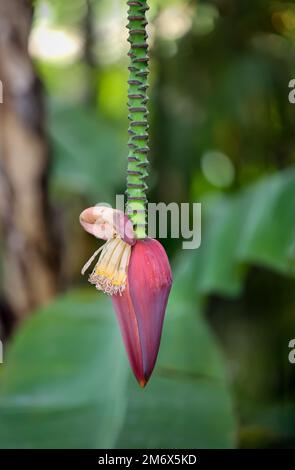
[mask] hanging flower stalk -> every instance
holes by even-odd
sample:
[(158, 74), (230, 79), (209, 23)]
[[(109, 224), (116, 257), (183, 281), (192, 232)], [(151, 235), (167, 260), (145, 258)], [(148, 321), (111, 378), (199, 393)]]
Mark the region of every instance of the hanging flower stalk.
[(147, 174), (148, 161), (147, 156), (149, 151), (148, 144), (148, 123), (147, 118), (148, 114), (147, 105), (148, 99), (147, 92), (148, 86), (147, 82), (148, 72), (148, 50), (146, 27), (147, 23), (145, 13), (148, 9), (146, 1), (129, 1), (128, 23), (130, 48), (129, 54), (130, 60), (129, 70), (130, 74), (128, 82), (129, 86), (128, 93), (128, 102), (130, 126), (128, 130), (130, 137), (128, 144), (129, 148), (127, 176), (127, 214), (133, 223), (137, 238), (146, 238), (146, 193), (147, 187), (145, 181)]
[(129, 149), (127, 171), (127, 196), (126, 215), (120, 211), (100, 206), (92, 207), (83, 211), (80, 217), (81, 224), (85, 230), (93, 235), (106, 241), (105, 245), (98, 249), (84, 267), (82, 273), (84, 274), (98, 256), (98, 260), (88, 280), (98, 289), (110, 295), (117, 317), (125, 346), (133, 372), (141, 387), (145, 386), (154, 368), (159, 348), (164, 317), (172, 282), (172, 276), (168, 258), (162, 245), (157, 241), (147, 237), (146, 228), (146, 183), (148, 160), (148, 118), (147, 104), (148, 52), (146, 28), (146, 12), (148, 8), (146, 0), (127, 1), (129, 7), (128, 20), (130, 50), (128, 54), (130, 58), (128, 87), (129, 129)]

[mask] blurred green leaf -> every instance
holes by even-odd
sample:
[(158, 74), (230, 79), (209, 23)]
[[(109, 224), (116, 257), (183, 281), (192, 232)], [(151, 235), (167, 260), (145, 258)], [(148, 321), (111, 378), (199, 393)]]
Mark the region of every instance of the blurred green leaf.
[(247, 215), (242, 226), (242, 236), (239, 247), (238, 258), (267, 266), (287, 275), (295, 276), (295, 169), (290, 169), (263, 180), (251, 188), (251, 197)]
[(80, 448), (113, 447), (114, 437), (124, 414), (125, 405), (124, 388), (127, 371), (126, 364), (122, 359), (122, 350), (118, 332), (114, 325), (114, 319), (108, 299), (93, 295), (89, 296), (81, 293), (72, 293), (59, 300), (46, 309), (29, 319), (19, 332), (6, 355), (0, 386), (0, 447), (5, 448)]
[(49, 128), (52, 141), (54, 157), (53, 180), (59, 190), (66, 190), (85, 195), (97, 202), (105, 202), (103, 198), (109, 198), (113, 195), (115, 187), (122, 182), (124, 171), (125, 160), (122, 154), (124, 147), (120, 145), (120, 130), (97, 114), (94, 110), (81, 106), (65, 107), (52, 106), (50, 117)]
[(0, 388), (0, 447), (18, 448), (63, 447), (77, 448), (114, 447), (170, 447), (234, 447), (235, 423), (231, 400), (220, 353), (195, 304), (184, 301), (175, 288), (168, 311), (162, 347), (155, 373), (145, 390), (139, 389), (129, 370), (109, 300), (96, 295), (86, 296), (80, 293), (69, 294), (30, 319), (18, 333), (9, 349)]
[(205, 201), (203, 205), (205, 214), (205, 227), (203, 232), (201, 248), (191, 256), (191, 262), (195, 270), (196, 276), (195, 285), (198, 292), (205, 294), (216, 292), (231, 295), (236, 295), (240, 292), (247, 264), (253, 264), (265, 266), (284, 274), (295, 276), (295, 169), (290, 169), (272, 176), (267, 177), (237, 194), (230, 196), (222, 196), (212, 204)]
[(241, 237), (241, 228), (245, 219), (245, 206), (247, 207), (248, 198), (244, 194), (233, 197), (222, 196), (210, 209), (205, 225), (201, 249), (194, 255), (200, 258), (200, 262), (196, 262), (196, 266), (199, 270), (196, 286), (197, 290), (203, 294), (208, 294), (212, 292), (220, 292), (229, 295), (236, 295), (240, 292), (243, 270), (237, 262), (237, 252)]

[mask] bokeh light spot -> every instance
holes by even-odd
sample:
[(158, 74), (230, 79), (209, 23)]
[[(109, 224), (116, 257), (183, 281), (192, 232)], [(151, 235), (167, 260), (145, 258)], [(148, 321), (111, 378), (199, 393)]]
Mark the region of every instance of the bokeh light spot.
[(224, 188), (230, 186), (234, 179), (235, 172), (234, 167), (230, 159), (223, 153), (219, 151), (207, 151), (202, 157), (201, 161), (201, 165), (202, 171), (206, 179), (212, 184), (217, 187)]
[(185, 6), (173, 6), (164, 9), (160, 14), (156, 21), (156, 25), (158, 32), (159, 36), (167, 40), (176, 40), (184, 36), (188, 32), (191, 27), (192, 23), (192, 10)]
[(217, 8), (212, 5), (205, 5), (197, 4), (197, 13), (195, 17), (193, 29), (196, 35), (205, 35), (211, 33), (214, 29), (216, 21), (219, 16), (219, 12), (218, 12)]

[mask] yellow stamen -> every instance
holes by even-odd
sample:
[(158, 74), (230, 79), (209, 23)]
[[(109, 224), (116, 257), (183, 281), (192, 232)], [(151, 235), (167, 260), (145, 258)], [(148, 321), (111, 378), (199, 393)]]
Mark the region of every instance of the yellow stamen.
[(126, 287), (128, 267), (131, 251), (131, 246), (123, 241), (121, 238), (112, 238), (105, 243), (105, 245), (98, 250), (85, 265), (82, 271), (83, 275), (91, 264), (96, 256), (100, 253), (98, 261), (92, 273), (89, 278), (89, 282), (95, 285), (97, 289), (102, 291), (110, 295), (122, 294)]

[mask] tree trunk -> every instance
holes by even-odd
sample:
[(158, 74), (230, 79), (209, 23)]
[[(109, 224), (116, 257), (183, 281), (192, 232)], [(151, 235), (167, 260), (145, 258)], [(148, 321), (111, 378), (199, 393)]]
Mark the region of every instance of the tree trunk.
[(57, 244), (53, 235), (48, 203), (47, 182), (49, 160), (47, 143), (44, 130), (44, 112), (41, 87), (35, 73), (33, 65), (28, 53), (28, 41), (32, 18), (32, 9), (30, 0), (0, 0), (0, 77), (3, 87), (3, 102), (0, 106), (0, 212), (2, 221), (4, 253), (4, 291), (6, 303), (18, 320), (29, 314), (35, 308), (48, 302), (57, 293), (57, 279), (58, 267)]

